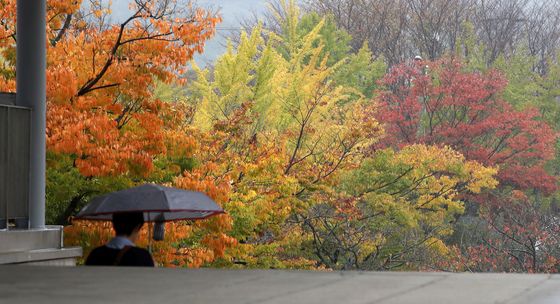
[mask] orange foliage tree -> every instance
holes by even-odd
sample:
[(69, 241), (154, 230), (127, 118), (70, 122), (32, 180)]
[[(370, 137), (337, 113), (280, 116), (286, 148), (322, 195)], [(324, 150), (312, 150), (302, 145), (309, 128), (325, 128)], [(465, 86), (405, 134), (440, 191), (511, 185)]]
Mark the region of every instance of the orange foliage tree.
[(181, 70), (196, 52), (201, 52), (205, 41), (214, 34), (214, 25), (220, 20), (209, 12), (188, 6), (182, 7), (174, 1), (135, 1), (131, 7), (131, 16), (119, 24), (106, 23), (111, 12), (98, 1), (90, 1), (89, 11), (79, 10), (79, 4), (69, 5), (51, 3), (49, 13), (49, 39), (47, 79), (48, 83), (48, 145), (51, 151), (75, 155), (75, 165), (83, 176), (99, 176), (129, 173), (138, 176), (147, 176), (152, 169), (152, 158), (166, 152), (163, 123), (159, 114), (165, 110), (165, 105), (151, 98), (155, 79), (168, 82), (178, 79), (175, 71)]
[[(48, 221), (63, 223), (93, 195), (148, 181), (171, 183), (173, 176), (190, 167), (189, 160), (196, 142), (173, 123), (180, 107), (154, 99), (153, 92), (156, 82), (168, 83), (181, 82), (180, 76), (195, 53), (201, 53), (206, 41), (214, 35), (216, 25), (221, 19), (214, 12), (195, 7), (192, 3), (183, 1), (159, 1), (135, 0), (130, 5), (130, 15), (117, 23), (111, 22), (111, 8), (105, 2), (96, 0), (82, 1), (49, 0), (47, 4), (47, 161), (48, 165), (47, 186)], [(220, 238), (221, 233), (229, 228), (227, 218), (217, 218), (207, 223), (191, 225), (181, 224), (171, 225), (167, 240), (155, 247), (156, 257), (162, 265), (171, 262), (196, 266), (223, 254), (224, 248), (232, 240)], [(16, 1), (0, 1), (0, 91), (15, 91), (15, 23)], [(206, 234), (206, 248), (199, 248), (200, 252), (183, 259), (171, 259), (160, 252), (171, 253), (175, 242), (191, 231), (192, 227), (220, 232)], [(107, 224), (91, 223), (79, 223), (67, 230), (68, 241), (82, 244), (86, 249), (105, 241), (110, 234)], [(201, 190), (213, 191), (203, 186), (179, 182), (177, 186), (192, 187)], [(219, 202), (225, 200), (221, 193), (209, 193)]]

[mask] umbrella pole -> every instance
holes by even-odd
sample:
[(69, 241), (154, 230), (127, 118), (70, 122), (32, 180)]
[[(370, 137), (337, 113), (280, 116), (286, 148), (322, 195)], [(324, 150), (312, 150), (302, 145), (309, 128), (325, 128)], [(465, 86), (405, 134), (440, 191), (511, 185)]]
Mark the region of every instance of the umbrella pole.
[(150, 216), (150, 212), (148, 212), (148, 239), (149, 237), (148, 244), (148, 250), (151, 255), (152, 253), (152, 225)]

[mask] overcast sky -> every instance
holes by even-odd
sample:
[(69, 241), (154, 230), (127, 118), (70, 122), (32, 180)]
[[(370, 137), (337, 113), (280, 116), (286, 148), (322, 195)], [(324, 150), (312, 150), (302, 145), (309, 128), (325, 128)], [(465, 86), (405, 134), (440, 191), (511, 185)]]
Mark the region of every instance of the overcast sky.
[[(228, 33), (228, 29), (233, 28), (239, 28), (241, 20), (251, 17), (254, 13), (258, 14), (263, 12), (266, 8), (266, 4), (267, 0), (199, 0), (195, 2), (200, 6), (219, 9), (223, 19), (222, 23), (218, 25), (218, 32), (215, 38), (207, 43), (204, 54), (196, 57), (197, 63), (201, 65), (214, 61), (218, 56), (224, 52), (225, 39), (223, 36)], [(130, 12), (128, 8), (129, 0), (112, 0), (112, 8), (114, 21), (117, 22), (129, 16)]]
[(211, 6), (215, 8), (219, 8), (224, 21), (218, 25), (217, 37), (208, 43), (205, 49), (205, 53), (201, 56), (196, 58), (197, 63), (204, 65), (206, 63), (214, 61), (224, 50), (223, 46), (225, 43), (224, 35), (228, 33), (228, 29), (233, 28), (239, 28), (241, 20), (251, 17), (254, 14), (262, 13), (266, 8), (266, 0), (199, 0), (198, 4), (202, 6)]

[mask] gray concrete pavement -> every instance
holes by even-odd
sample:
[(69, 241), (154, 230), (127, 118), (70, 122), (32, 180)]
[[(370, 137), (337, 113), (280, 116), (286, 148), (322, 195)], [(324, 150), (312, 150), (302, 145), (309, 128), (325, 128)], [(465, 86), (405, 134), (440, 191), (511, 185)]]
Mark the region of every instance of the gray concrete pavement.
[(346, 304), (363, 303), (401, 303), (428, 304), (497, 303), (519, 304), (524, 303), (560, 303), (560, 276), (552, 275), (488, 274), (410, 273), (327, 272), (275, 271), (258, 270), (252, 271), (212, 270), (115, 268), (101, 267), (85, 267), (63, 268), (27, 266), (0, 266), (0, 303), (213, 303), (265, 303), (270, 304), (283, 303), (342, 303)]

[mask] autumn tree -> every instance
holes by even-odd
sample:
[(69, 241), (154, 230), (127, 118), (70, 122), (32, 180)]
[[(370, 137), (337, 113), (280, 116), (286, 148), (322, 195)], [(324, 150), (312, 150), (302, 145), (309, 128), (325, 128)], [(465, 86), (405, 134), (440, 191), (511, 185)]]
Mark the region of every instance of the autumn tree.
[[(231, 179), (231, 200), (227, 205), (232, 215), (235, 236), (241, 244), (230, 252), (233, 260), (249, 267), (309, 267), (379, 269), (403, 268), (405, 263), (396, 263), (396, 254), (404, 255), (405, 248), (416, 242), (415, 249), (424, 248), (435, 255), (445, 250), (440, 238), (442, 234), (450, 233), (449, 222), (463, 210), (462, 203), (453, 198), (468, 185), (477, 184), (481, 187), (493, 187), (492, 171), (474, 162), (467, 162), (458, 154), (450, 149), (420, 146), (400, 152), (389, 150), (370, 155), (368, 148), (377, 141), (384, 132), (374, 118), (376, 109), (362, 92), (373, 94), (376, 79), (386, 68), (375, 60), (366, 44), (359, 52), (333, 62), (331, 55), (338, 56), (322, 33), (328, 19), (318, 20), (310, 30), (302, 32), (300, 22), (311, 20), (300, 14), (294, 1), (285, 1), (273, 11), (278, 29), (269, 31), (258, 25), (248, 34), (243, 32), (235, 43), (230, 43), (226, 52), (210, 70), (197, 69), (197, 79), (189, 86), (193, 106), (196, 110), (193, 126), (205, 130), (214, 139), (207, 144), (205, 164), (212, 164), (213, 170), (205, 169), (201, 176)], [(417, 219), (406, 228), (397, 231), (391, 220), (396, 213), (413, 218), (426, 216), (425, 220)], [(416, 199), (418, 195), (433, 196), (433, 200), (425, 204), (442, 204), (433, 210), (406, 206), (424, 204)], [(424, 234), (419, 227), (429, 222), (438, 227)], [(360, 188), (379, 183), (379, 191), (361, 192)], [(417, 263), (408, 255), (400, 257), (417, 267)], [(383, 183), (391, 183), (396, 179), (394, 187), (382, 187)], [(443, 168), (445, 161), (458, 170)], [(381, 209), (394, 207), (394, 211), (386, 214)], [(406, 233), (411, 243), (401, 242)], [(414, 168), (417, 163), (426, 163), (426, 167)], [(449, 182), (443, 190), (435, 186)], [(381, 251), (373, 254), (375, 243)], [(392, 194), (400, 185), (402, 192)], [(432, 163), (439, 158), (443, 161), (439, 164)], [(423, 190), (414, 189), (421, 184)], [(361, 258), (352, 260), (354, 254)], [(388, 200), (377, 200), (383, 196)]]
[[(212, 36), (214, 26), (219, 19), (208, 12), (171, 1), (135, 1), (131, 8), (131, 15), (118, 24), (108, 23), (110, 8), (97, 1), (90, 1), (89, 5), (82, 7), (79, 2), (71, 5), (55, 2), (49, 2), (49, 37), (47, 78), (48, 82), (47, 96), (48, 110), (47, 125), (47, 140), (49, 155), (48, 181), (55, 182), (48, 185), (55, 205), (50, 210), (56, 209), (57, 204), (67, 204), (62, 216), (70, 215), (89, 196), (124, 186), (128, 186), (147, 177), (154, 169), (154, 159), (166, 153), (169, 135), (161, 118), (168, 106), (152, 98), (151, 88), (156, 79), (165, 82), (175, 81), (177, 74), (197, 51), (201, 53), (205, 40)], [(65, 194), (67, 198), (57, 195), (61, 179), (75, 182)], [(112, 186), (106, 189), (100, 185)], [(59, 216), (58, 222), (65, 219)]]
[[(233, 181), (232, 196), (237, 198), (229, 205), (235, 210), (234, 225), (239, 240), (246, 243), (239, 248), (252, 249), (237, 258), (251, 264), (271, 263), (277, 267), (299, 264), (314, 265), (286, 248), (296, 248), (301, 239), (285, 221), (295, 213), (306, 209), (316, 189), (356, 160), (360, 148), (366, 146), (377, 138), (380, 130), (377, 123), (369, 113), (367, 101), (361, 91), (369, 85), (358, 78), (375, 65), (366, 46), (359, 54), (333, 62), (327, 38), (321, 35), (326, 19), (318, 20), (305, 32), (298, 22), (303, 22), (293, 2), (284, 4), (293, 14), (278, 14), (277, 18), (291, 18), (278, 20), (280, 24), (292, 24), (284, 26), (286, 32), (274, 33), (257, 26), (250, 34), (242, 33), (236, 44), (230, 43), (227, 51), (216, 63), (212, 70), (198, 70), (198, 79), (189, 86), (196, 111), (193, 125), (216, 136), (223, 133), (225, 142), (218, 145), (220, 158), (204, 160), (217, 163), (211, 175), (227, 174)], [(352, 74), (351, 70), (362, 72), (343, 81), (340, 73)], [(356, 63), (342, 71), (345, 62)], [(280, 247), (284, 251), (280, 254), (270, 251)], [(253, 214), (258, 210), (269, 210), (265, 213)], [(260, 223), (255, 228), (250, 223)]]
[(456, 267), (446, 268), (457, 270), (466, 271), (487, 272), (491, 271), (524, 272), (535, 273), (540, 272), (555, 273), (560, 271), (559, 262), (560, 253), (558, 249), (559, 243), (558, 235), (560, 228), (557, 222), (558, 210), (554, 203), (555, 197), (544, 197), (540, 195), (527, 195), (519, 191), (514, 191), (512, 195), (501, 200), (488, 200), (481, 213), (483, 221), (488, 227), (482, 226), (474, 240), (473, 245), (468, 247), (453, 260), (457, 263)]
[(440, 148), (421, 145), (410, 145), (397, 152), (391, 149), (376, 152), (374, 156), (365, 158), (357, 168), (342, 175), (339, 186), (334, 187), (338, 191), (325, 191), (318, 195), (317, 202), (303, 214), (297, 216), (297, 220), (302, 222), (305, 231), (310, 237), (305, 244), (310, 246), (319, 263), (333, 269), (366, 269), (373, 270), (418, 269), (431, 257), (443, 258), (449, 254), (450, 250), (445, 242), (446, 237), (453, 233), (453, 224), (464, 211), (464, 205), (459, 194), (466, 192), (478, 193), (483, 189), (491, 189), (498, 183), (493, 177), (497, 170), (491, 168), (486, 168), (474, 161), (468, 161), (460, 154), (447, 147)]
[(555, 179), (545, 172), (544, 166), (554, 155), (554, 142), (556, 135), (548, 125), (540, 120), (538, 111), (528, 109), (517, 111), (500, 97), (507, 82), (503, 76), (492, 70), (484, 74), (462, 72), (460, 63), (452, 59), (444, 59), (428, 64), (431, 70), (427, 75), (414, 66), (401, 65), (395, 68), (382, 80), (388, 89), (378, 98), (381, 103), (380, 119), (386, 123), (387, 133), (394, 135), (385, 139), (385, 144), (399, 146), (420, 142), (430, 144), (447, 144), (461, 152), (469, 159), (473, 159), (489, 165), (500, 165), (500, 182), (506, 184), (523, 190), (535, 188), (549, 194), (555, 190)]
[[(547, 166), (554, 157), (556, 134), (549, 125), (542, 120), (537, 110), (525, 107), (521, 112), (502, 99), (507, 82), (501, 74), (493, 70), (485, 72), (464, 72), (458, 60), (446, 58), (435, 62), (430, 62), (428, 72), (415, 66), (400, 65), (395, 68), (382, 80), (387, 89), (379, 95), (381, 106), (379, 119), (387, 123), (385, 127), (389, 135), (383, 142), (385, 146), (401, 147), (417, 143), (436, 145), (447, 145), (460, 152), (468, 159), (475, 160), (485, 165), (500, 167), (497, 176), (500, 184), (496, 190), (468, 198), (470, 202), (477, 202), (481, 208), (477, 213), (489, 227), (492, 233), (503, 234), (499, 238), (511, 236), (500, 232), (518, 229), (525, 231), (524, 236), (516, 235), (529, 243), (551, 233), (555, 226), (549, 226), (538, 216), (531, 215), (537, 206), (543, 206), (543, 200), (557, 190), (556, 178), (549, 173)], [(530, 198), (526, 209), (523, 204), (512, 204), (512, 197), (521, 193)], [(500, 270), (516, 269), (522, 271), (527, 268), (516, 268), (511, 265)], [(532, 226), (534, 230), (524, 230), (523, 226)], [(488, 247), (492, 248), (487, 241), (484, 247)], [(546, 255), (544, 250), (537, 253)], [(526, 219), (520, 222), (519, 217)], [(511, 251), (517, 250), (510, 246)]]

